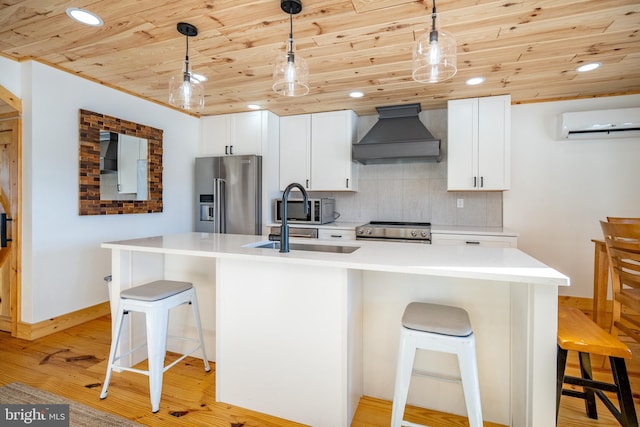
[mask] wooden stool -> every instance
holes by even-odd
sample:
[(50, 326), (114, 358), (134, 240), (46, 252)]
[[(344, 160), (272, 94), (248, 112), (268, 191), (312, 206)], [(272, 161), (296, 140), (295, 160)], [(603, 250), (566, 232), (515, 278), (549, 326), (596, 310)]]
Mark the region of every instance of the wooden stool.
[(458, 359), (462, 385), (470, 426), (475, 427), (482, 427), (482, 413), (475, 348), (475, 339), (467, 312), (461, 308), (427, 303), (412, 302), (406, 308), (402, 319), (402, 323), (392, 411), (391, 427), (399, 427), (403, 425), (414, 426), (420, 425), (408, 422), (403, 419), (411, 377), (413, 373), (413, 366), (416, 350), (421, 349), (456, 354)]
[[(623, 427), (637, 427), (638, 423), (628, 376), (626, 368), (625, 359), (631, 358), (631, 351), (625, 344), (602, 329), (577, 308), (564, 306), (558, 306), (558, 329), (557, 342), (558, 346), (557, 369), (557, 391), (556, 424), (559, 409), (561, 394), (584, 399), (586, 412), (589, 418), (597, 419), (597, 413), (595, 395), (597, 395), (616, 418)], [(614, 384), (594, 380), (591, 372), (590, 353), (609, 357), (613, 376)], [(581, 378), (565, 375), (567, 356), (569, 350), (579, 352)], [(616, 408), (603, 391), (616, 392), (620, 409)], [(584, 391), (579, 391), (563, 389), (564, 383), (583, 387)]]
[[(175, 281), (160, 280), (121, 291), (117, 316), (113, 330), (115, 334), (112, 338), (106, 376), (100, 398), (105, 399), (113, 369), (117, 369), (139, 373), (149, 376), (150, 398), (153, 412), (158, 412), (162, 388), (162, 380), (164, 372), (191, 354), (200, 349), (203, 357), (205, 371), (209, 372), (210, 368), (205, 350), (200, 321), (196, 295), (192, 283)], [(145, 313), (146, 321), (148, 360), (148, 370), (143, 370), (127, 367), (118, 366), (116, 362), (144, 346), (144, 344), (116, 357), (117, 349), (121, 333), (124, 316), (131, 311)], [(169, 310), (183, 304), (191, 304), (198, 336), (198, 340), (181, 337), (167, 336), (169, 314)], [(196, 347), (165, 367), (164, 362), (167, 338), (197, 343)]]

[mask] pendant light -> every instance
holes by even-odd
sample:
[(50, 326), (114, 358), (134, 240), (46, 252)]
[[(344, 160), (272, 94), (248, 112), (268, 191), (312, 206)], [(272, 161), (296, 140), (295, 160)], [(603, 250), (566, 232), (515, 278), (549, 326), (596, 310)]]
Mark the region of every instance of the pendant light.
[(307, 95), (309, 91), (308, 74), (308, 67), (306, 61), (301, 56), (294, 54), (294, 48), (292, 22), (292, 16), (301, 12), (302, 5), (300, 0), (281, 0), (281, 8), (284, 12), (289, 14), (290, 20), (290, 29), (289, 38), (287, 42), (287, 52), (283, 55), (279, 55), (276, 59), (273, 68), (273, 83), (272, 87), (275, 92), (281, 95), (294, 97)]
[(423, 34), (417, 41), (414, 46), (413, 55), (413, 71), (412, 76), (415, 81), (422, 83), (437, 83), (451, 78), (457, 73), (456, 58), (456, 42), (454, 37), (448, 32), (436, 29), (436, 20), (437, 16), (436, 9), (435, 0), (433, 0), (432, 19), (432, 30)]
[(188, 23), (181, 22), (177, 24), (177, 31), (186, 37), (186, 49), (184, 70), (180, 75), (171, 77), (170, 86), (169, 103), (176, 107), (195, 112), (200, 112), (204, 106), (204, 89), (202, 84), (199, 80), (195, 79), (189, 68), (188, 43), (189, 37), (197, 36), (198, 32), (196, 27)]

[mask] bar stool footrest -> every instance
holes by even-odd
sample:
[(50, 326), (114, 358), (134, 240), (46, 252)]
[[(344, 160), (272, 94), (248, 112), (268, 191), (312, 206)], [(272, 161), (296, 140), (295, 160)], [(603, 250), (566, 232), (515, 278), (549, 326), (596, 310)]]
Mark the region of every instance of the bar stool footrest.
[(430, 427), (425, 425), (411, 422), (404, 420), (402, 420), (401, 426), (406, 427)]
[[(564, 376), (564, 383), (567, 384), (579, 386), (595, 390), (601, 390), (610, 392), (617, 393), (618, 389), (616, 385), (595, 380), (592, 380), (578, 377), (568, 376)], [(564, 395), (564, 389), (563, 392)]]
[(417, 377), (428, 378), (447, 382), (456, 383), (461, 383), (462, 379), (459, 377), (445, 375), (416, 369), (412, 369), (412, 376)]

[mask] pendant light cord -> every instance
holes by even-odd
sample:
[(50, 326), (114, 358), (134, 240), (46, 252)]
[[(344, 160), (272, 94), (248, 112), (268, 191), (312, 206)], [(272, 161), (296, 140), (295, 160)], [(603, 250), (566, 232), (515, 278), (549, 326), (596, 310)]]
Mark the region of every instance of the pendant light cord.
[(184, 73), (182, 73), (182, 81), (186, 82), (191, 81), (191, 75), (189, 72), (189, 36), (185, 36), (187, 39), (187, 50), (184, 55)]
[(185, 63), (185, 70), (183, 76), (183, 81), (190, 81), (189, 62), (188, 47), (188, 43), (189, 37), (190, 36), (186, 35), (186, 44)]
[(289, 17), (290, 15), (290, 36), (289, 34), (290, 39), (293, 39), (293, 31), (292, 22), (293, 8), (294, 7), (290, 6)]
[(290, 23), (289, 44), (288, 48), (289, 47), (287, 55), (288, 55), (288, 62), (294, 62), (293, 43), (293, 30), (292, 23), (293, 7), (291, 4), (290, 7), (289, 13), (290, 19)]
[(436, 20), (437, 16), (436, 9), (436, 5), (435, 0), (433, 0), (432, 17), (432, 29), (430, 33), (430, 41), (438, 41), (438, 37), (436, 27)]

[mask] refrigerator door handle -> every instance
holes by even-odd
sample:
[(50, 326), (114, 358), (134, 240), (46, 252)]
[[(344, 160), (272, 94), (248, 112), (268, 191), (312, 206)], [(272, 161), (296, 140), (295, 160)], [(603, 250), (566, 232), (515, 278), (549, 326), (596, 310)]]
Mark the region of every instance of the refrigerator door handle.
[(226, 180), (217, 177), (214, 181), (214, 204), (215, 208), (214, 225), (214, 233), (226, 233), (226, 186), (225, 188)]

